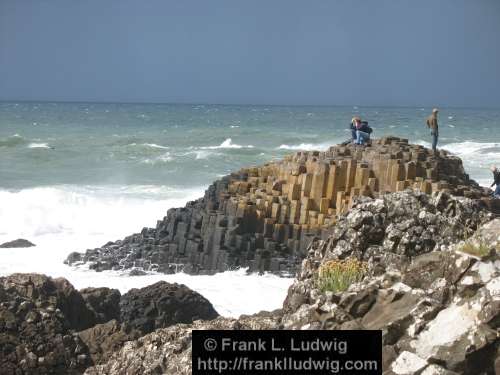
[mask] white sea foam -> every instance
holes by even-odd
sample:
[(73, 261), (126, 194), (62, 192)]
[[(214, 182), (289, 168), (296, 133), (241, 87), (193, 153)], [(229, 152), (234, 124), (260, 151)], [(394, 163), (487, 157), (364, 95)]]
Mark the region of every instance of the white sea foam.
[(252, 145), (243, 146), (238, 144), (234, 144), (231, 138), (228, 138), (222, 142), (219, 146), (208, 146), (200, 147), (200, 149), (235, 149), (250, 148), (254, 148), (254, 146)]
[(327, 143), (320, 143), (316, 144), (310, 143), (303, 143), (295, 145), (291, 145), (283, 144), (276, 148), (278, 149), (289, 150), (312, 151), (325, 151), (331, 146), (337, 143), (335, 142), (329, 142)]
[(162, 218), (170, 207), (184, 206), (185, 202), (202, 196), (205, 188), (179, 190), (166, 187), (134, 185), (130, 186), (63, 186), (43, 187), (14, 191), (0, 190), (0, 243), (19, 238), (25, 238), (35, 243), (36, 247), (20, 249), (0, 249), (0, 277), (16, 272), (33, 272), (42, 273), (55, 277), (65, 277), (78, 289), (91, 286), (105, 286), (119, 289), (122, 293), (132, 288), (140, 288), (161, 280), (182, 283), (199, 292), (211, 301), (219, 313), (225, 316), (234, 316), (279, 308), (286, 295), (286, 291), (292, 280), (270, 275), (261, 276), (255, 275), (246, 276), (244, 270), (226, 272), (212, 276), (190, 276), (182, 273), (173, 275), (153, 274), (131, 277), (115, 271), (96, 272), (64, 265), (63, 261), (70, 252), (98, 247), (111, 240), (116, 240), (139, 231), (145, 226), (155, 226), (156, 220)]
[(50, 149), (51, 147), (46, 143), (31, 143), (27, 146), (30, 148), (39, 148)]
[(169, 149), (169, 147), (156, 144), (152, 143), (144, 143), (143, 145), (148, 147), (160, 149)]
[(169, 149), (169, 147), (168, 146), (164, 146), (152, 143), (146, 143), (138, 144), (134, 142), (127, 145), (130, 146), (141, 146), (156, 149)]
[(161, 217), (166, 213), (166, 209), (174, 205), (180, 205), (187, 199), (191, 199), (204, 193), (202, 188), (184, 191), (154, 186), (99, 186), (79, 187), (71, 185), (41, 187), (26, 189), (16, 192), (4, 190), (0, 190), (0, 235), (17, 236), (21, 237), (26, 236), (30, 237), (48, 234), (68, 233), (85, 235), (89, 233), (115, 235), (139, 229), (137, 220), (144, 221), (144, 225), (153, 225), (157, 218)]

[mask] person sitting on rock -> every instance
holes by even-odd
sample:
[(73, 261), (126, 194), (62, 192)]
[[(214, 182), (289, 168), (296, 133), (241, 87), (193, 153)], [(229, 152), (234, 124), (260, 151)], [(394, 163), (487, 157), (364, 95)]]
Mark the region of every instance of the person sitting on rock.
[(500, 198), (500, 171), (495, 167), (497, 166), (492, 166), (491, 168), (491, 172), (492, 170), (494, 180), (491, 186), (489, 187), (494, 187), (492, 186), (496, 185), (493, 195), (496, 198)]
[(363, 145), (367, 143), (373, 130), (369, 126), (367, 121), (363, 121), (358, 117), (354, 117), (351, 122), (350, 126), (352, 138), (352, 142), (359, 145)]

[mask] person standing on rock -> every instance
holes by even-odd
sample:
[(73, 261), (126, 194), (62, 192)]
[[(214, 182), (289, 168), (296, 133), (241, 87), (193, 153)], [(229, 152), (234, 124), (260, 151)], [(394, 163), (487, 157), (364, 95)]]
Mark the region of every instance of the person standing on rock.
[(436, 151), (438, 140), (438, 134), (439, 136), (438, 127), (438, 122), (437, 117), (439, 112), (437, 108), (432, 109), (432, 114), (428, 117), (426, 122), (428, 127), (431, 131), (432, 141), (432, 147), (433, 151)]
[(500, 198), (500, 172), (497, 168), (496, 166), (492, 166), (491, 168), (491, 172), (492, 170), (494, 180), (491, 186), (489, 187), (492, 187), (496, 185), (493, 195), (496, 198)]

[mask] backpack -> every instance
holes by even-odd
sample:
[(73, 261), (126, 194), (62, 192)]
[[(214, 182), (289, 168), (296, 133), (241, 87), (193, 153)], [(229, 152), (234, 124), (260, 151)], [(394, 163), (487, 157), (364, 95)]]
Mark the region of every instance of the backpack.
[(362, 124), (362, 128), (366, 133), (371, 134), (373, 131), (373, 129), (369, 126), (367, 121), (364, 121), (360, 124)]

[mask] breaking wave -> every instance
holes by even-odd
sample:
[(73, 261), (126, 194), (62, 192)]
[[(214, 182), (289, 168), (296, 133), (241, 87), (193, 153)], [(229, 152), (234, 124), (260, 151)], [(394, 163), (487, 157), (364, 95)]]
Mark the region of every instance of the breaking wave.
[(283, 144), (276, 148), (278, 149), (284, 150), (305, 151), (324, 151), (328, 150), (329, 147), (335, 144), (335, 142), (329, 142), (327, 143), (321, 143), (317, 144), (309, 143), (303, 143), (295, 145), (291, 145)]
[(245, 146), (233, 143), (231, 138), (228, 138), (222, 142), (219, 146), (208, 146), (200, 147), (200, 149), (235, 149), (250, 148), (254, 148), (254, 146), (253, 145), (249, 145)]
[(51, 147), (46, 143), (31, 143), (27, 146), (30, 148), (34, 148), (32, 149), (38, 148), (47, 149), (51, 149)]
[(129, 278), (126, 273), (115, 271), (98, 272), (64, 265), (63, 261), (70, 252), (98, 247), (111, 240), (116, 240), (140, 231), (144, 226), (154, 227), (157, 219), (163, 218), (170, 207), (182, 207), (187, 201), (202, 197), (204, 188), (178, 189), (161, 186), (135, 185), (121, 186), (67, 186), (40, 187), (15, 191), (0, 190), (0, 243), (19, 238), (26, 238), (37, 245), (31, 248), (2, 249), (0, 253), (0, 277), (16, 272), (38, 272), (54, 277), (65, 277), (78, 289), (88, 287), (105, 286), (119, 289), (123, 294), (132, 288), (140, 288), (162, 280), (184, 284), (208, 298), (221, 315), (234, 317), (259, 311), (279, 308), (293, 279), (269, 275), (260, 276), (256, 274), (248, 276), (245, 269), (230, 271), (211, 276), (193, 276), (181, 273), (172, 275), (154, 274)]

